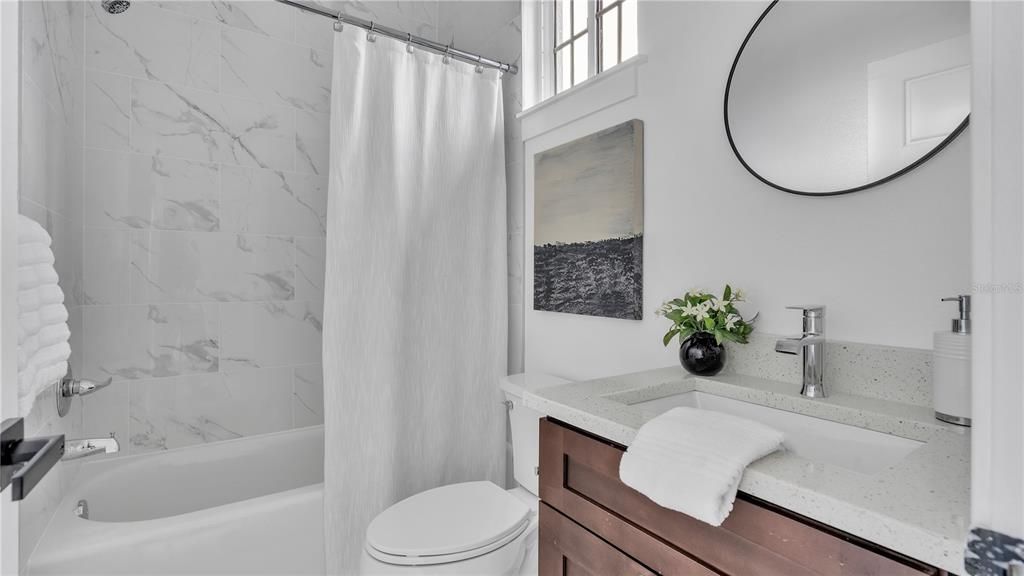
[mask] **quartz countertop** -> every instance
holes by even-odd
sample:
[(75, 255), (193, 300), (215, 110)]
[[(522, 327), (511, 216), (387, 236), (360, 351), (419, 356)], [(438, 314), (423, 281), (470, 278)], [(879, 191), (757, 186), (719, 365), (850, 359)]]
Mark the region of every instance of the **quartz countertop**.
[(739, 490), (957, 575), (963, 573), (963, 553), (969, 525), (970, 430), (936, 421), (931, 408), (859, 396), (835, 394), (825, 399), (810, 399), (799, 396), (799, 385), (738, 375), (707, 378), (690, 376), (680, 368), (666, 368), (527, 391), (524, 395), (524, 405), (601, 437), (629, 446), (639, 429), (652, 415), (630, 405), (691, 391), (698, 391), (851, 425), (925, 442), (896, 465), (871, 475), (833, 465), (809, 461), (788, 452), (777, 452), (754, 463), (746, 469)]

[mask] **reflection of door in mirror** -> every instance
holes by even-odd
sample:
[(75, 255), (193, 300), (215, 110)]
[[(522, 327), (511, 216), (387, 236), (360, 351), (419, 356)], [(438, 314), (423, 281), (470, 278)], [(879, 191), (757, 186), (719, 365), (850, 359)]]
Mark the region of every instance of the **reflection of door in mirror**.
[(961, 130), (969, 112), (970, 48), (969, 3), (958, 1), (897, 1), (872, 2), (780, 0), (767, 9), (738, 54), (728, 84), (726, 119), (729, 140), (745, 167), (764, 182), (786, 191), (809, 194), (835, 194), (862, 189), (890, 179), (932, 155)]
[(951, 126), (956, 126), (970, 111), (970, 39), (966, 34), (951, 39), (931, 44), (868, 64), (868, 180), (878, 180), (901, 169), (924, 155), (948, 136)]

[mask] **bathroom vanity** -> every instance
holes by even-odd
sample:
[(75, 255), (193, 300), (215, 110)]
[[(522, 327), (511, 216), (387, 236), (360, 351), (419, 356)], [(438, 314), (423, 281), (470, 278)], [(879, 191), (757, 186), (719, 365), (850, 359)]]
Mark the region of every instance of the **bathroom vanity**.
[[(525, 399), (526, 404), (549, 414), (540, 429), (540, 574), (831, 575), (904, 575), (961, 573), (968, 504), (969, 433), (933, 420), (927, 408), (861, 397), (836, 395), (827, 399), (802, 399), (791, 384), (740, 376), (693, 378), (674, 368), (541, 389)], [(655, 415), (677, 405), (699, 406), (757, 419), (786, 433), (786, 449), (748, 467), (732, 512), (720, 528), (657, 505), (619, 481), (619, 460), (640, 426)]]

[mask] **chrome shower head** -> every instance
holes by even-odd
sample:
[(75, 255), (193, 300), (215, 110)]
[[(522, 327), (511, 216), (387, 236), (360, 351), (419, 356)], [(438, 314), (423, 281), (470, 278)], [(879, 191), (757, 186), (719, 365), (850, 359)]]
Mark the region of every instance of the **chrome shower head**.
[(127, 10), (130, 6), (130, 0), (101, 0), (101, 5), (105, 11), (111, 14), (118, 14)]

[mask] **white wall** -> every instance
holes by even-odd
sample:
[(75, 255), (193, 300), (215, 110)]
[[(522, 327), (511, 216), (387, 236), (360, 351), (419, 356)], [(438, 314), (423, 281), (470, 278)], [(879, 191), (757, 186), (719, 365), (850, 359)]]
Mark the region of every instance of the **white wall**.
[[(969, 131), (921, 169), (887, 185), (852, 195), (830, 198), (808, 198), (785, 194), (761, 184), (743, 169), (728, 146), (722, 122), (722, 98), (729, 67), (746, 32), (765, 6), (763, 2), (642, 2), (640, 6), (640, 52), (649, 58), (640, 68), (638, 96), (526, 141), (525, 330), (526, 368), (580, 379), (677, 364), (676, 349), (662, 347), (660, 339), (668, 324), (652, 312), (662, 301), (695, 286), (718, 290), (726, 282), (745, 289), (761, 314), (757, 330), (767, 333), (791, 333), (800, 330), (799, 313), (783, 309), (788, 305), (818, 303), (827, 305), (829, 339), (930, 349), (933, 331), (946, 328), (953, 313), (939, 298), (969, 290)], [(532, 311), (532, 154), (631, 118), (645, 121), (645, 320), (636, 322)]]

